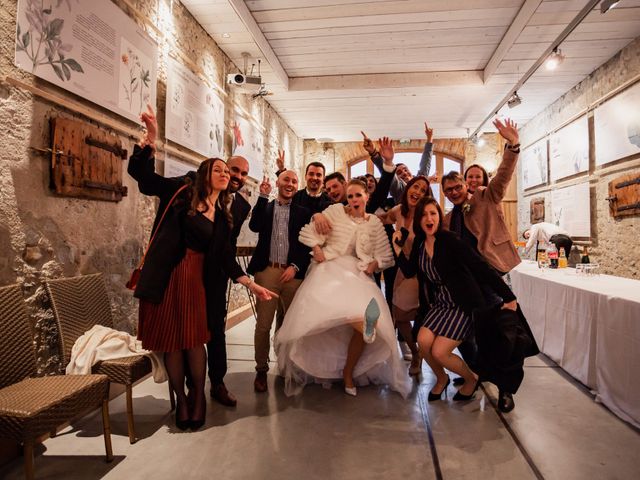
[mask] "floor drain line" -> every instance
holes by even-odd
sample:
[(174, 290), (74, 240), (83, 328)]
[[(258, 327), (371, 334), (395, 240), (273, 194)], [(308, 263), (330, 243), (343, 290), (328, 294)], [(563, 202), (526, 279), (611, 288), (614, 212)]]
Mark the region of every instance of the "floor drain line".
[(535, 463), (524, 446), (520, 441), (515, 431), (511, 427), (502, 413), (498, 408), (497, 404), (488, 394), (487, 390), (482, 385), (481, 387), (485, 396), (491, 404), (503, 425), (509, 434), (531, 469), (538, 480), (545, 480), (544, 476)]
[(419, 388), (418, 394), (423, 423), (427, 432), (431, 455), (433, 463), (435, 476), (436, 480), (443, 480), (443, 476), (436, 447), (435, 440), (431, 426), (428, 409), (425, 399), (425, 388)]

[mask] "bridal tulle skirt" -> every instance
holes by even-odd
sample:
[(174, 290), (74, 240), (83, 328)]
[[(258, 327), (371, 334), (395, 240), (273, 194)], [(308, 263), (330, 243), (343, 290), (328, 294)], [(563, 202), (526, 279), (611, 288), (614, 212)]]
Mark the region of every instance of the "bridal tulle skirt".
[(366, 308), (371, 299), (375, 298), (381, 310), (375, 341), (366, 345), (354, 371), (354, 381), (357, 386), (363, 386), (371, 383), (387, 385), (405, 397), (410, 391), (411, 383), (397, 343), (390, 313), (384, 297), (372, 278), (357, 269), (357, 257), (344, 256), (318, 264), (312, 264), (306, 277), (297, 292), (286, 314), (282, 325), (275, 337), (275, 346), (280, 374), (285, 378), (285, 393), (289, 395), (298, 394), (307, 383), (325, 383), (342, 379), (342, 372), (346, 361), (348, 345), (354, 331), (351, 324), (362, 320)]

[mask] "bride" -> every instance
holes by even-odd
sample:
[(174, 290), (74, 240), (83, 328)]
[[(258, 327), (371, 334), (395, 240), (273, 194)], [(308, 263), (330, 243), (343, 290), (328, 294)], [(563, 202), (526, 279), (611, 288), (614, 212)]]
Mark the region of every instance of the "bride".
[(405, 397), (410, 391), (410, 383), (398, 350), (390, 313), (384, 297), (372, 278), (373, 273), (391, 266), (394, 262), (387, 236), (381, 222), (376, 216), (365, 213), (368, 197), (366, 185), (358, 180), (351, 180), (347, 188), (348, 207), (338, 203), (325, 209), (323, 213), (332, 224), (331, 232), (327, 235), (317, 233), (314, 223), (307, 224), (300, 232), (300, 242), (312, 248), (314, 261), (287, 312), (274, 341), (280, 374), (285, 377), (285, 394), (290, 395), (299, 393), (305, 384), (316, 382), (324, 383), (343, 378), (346, 393), (355, 396), (357, 392), (356, 385), (387, 384)]

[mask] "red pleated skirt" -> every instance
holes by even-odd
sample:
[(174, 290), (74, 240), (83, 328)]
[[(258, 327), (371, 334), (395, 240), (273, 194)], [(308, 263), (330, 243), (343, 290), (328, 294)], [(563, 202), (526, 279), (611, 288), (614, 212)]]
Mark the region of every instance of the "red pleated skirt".
[(172, 272), (163, 300), (160, 304), (151, 303), (140, 299), (139, 313), (138, 338), (142, 343), (144, 349), (155, 351), (168, 352), (192, 348), (207, 343), (210, 335), (207, 324), (205, 291), (203, 281), (203, 275), (204, 253), (187, 249), (185, 256)]

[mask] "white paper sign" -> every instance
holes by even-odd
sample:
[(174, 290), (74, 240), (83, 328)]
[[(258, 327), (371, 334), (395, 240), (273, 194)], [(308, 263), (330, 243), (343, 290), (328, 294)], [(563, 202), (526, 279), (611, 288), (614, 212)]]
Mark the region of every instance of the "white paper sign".
[(141, 111), (145, 110), (147, 104), (156, 105), (156, 92), (157, 44), (129, 17), (110, 1), (80, 0), (48, 1), (20, 0), (18, 4), (15, 52), (15, 64), (20, 68), (138, 123)]
[(582, 172), (588, 171), (589, 165), (589, 145), (588, 122), (587, 117), (584, 116), (559, 130), (551, 135), (550, 142), (550, 172), (551, 180), (555, 181)]
[(548, 178), (547, 155), (547, 140), (544, 139), (523, 150), (521, 157), (522, 173), (522, 185), (523, 189), (529, 188), (547, 183)]
[(181, 161), (170, 157), (166, 157), (164, 161), (164, 177), (167, 178), (178, 177), (186, 175), (188, 172), (197, 170), (198, 167), (192, 164)]
[(249, 163), (249, 176), (255, 179), (262, 180), (263, 172), (264, 146), (264, 138), (261, 132), (247, 119), (243, 115), (239, 110), (236, 110), (232, 133), (233, 137), (233, 155), (245, 157)]
[(594, 122), (596, 157), (596, 165), (601, 165), (632, 155), (640, 153), (640, 84), (636, 84), (608, 101), (594, 111)]
[(202, 79), (174, 59), (169, 58), (167, 76), (166, 119), (166, 134), (167, 138), (207, 157), (223, 157), (224, 104), (214, 89), (208, 87)]
[(591, 237), (590, 222), (590, 204), (589, 181), (572, 186), (551, 191), (551, 199), (552, 222), (564, 229), (572, 236), (581, 237)]

